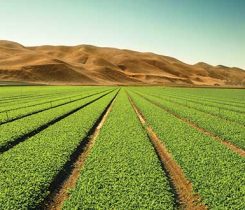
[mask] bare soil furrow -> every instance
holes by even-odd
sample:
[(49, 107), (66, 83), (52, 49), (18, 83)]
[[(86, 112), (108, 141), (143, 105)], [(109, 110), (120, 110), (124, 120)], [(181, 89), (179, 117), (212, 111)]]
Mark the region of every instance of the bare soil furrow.
[(104, 94), (101, 96), (77, 108), (72, 110), (67, 113), (62, 115), (57, 118), (54, 119), (48, 123), (44, 124), (32, 131), (14, 140), (2, 147), (0, 147), (0, 154), (5, 152), (9, 150), (15, 146), (31, 137), (36, 135), (37, 134), (41, 132), (50, 126), (60, 121), (66, 117), (67, 117), (72, 114), (93, 103), (103, 97), (109, 94), (115, 90), (113, 90), (109, 92)]
[(68, 199), (69, 195), (68, 191), (76, 186), (76, 183), (80, 175), (80, 172), (84, 165), (84, 163), (89, 154), (102, 127), (107, 118), (107, 117), (111, 110), (114, 102), (119, 91), (118, 91), (101, 115), (97, 120), (93, 127), (90, 130), (86, 138), (82, 140), (80, 144), (72, 155), (69, 162), (66, 163), (63, 170), (61, 170), (50, 187), (50, 194), (45, 201), (41, 208), (47, 210), (58, 210), (62, 209), (64, 201)]
[[(185, 105), (182, 103), (175, 101), (166, 98), (165, 100), (169, 101), (169, 102), (178, 104), (182, 106), (184, 106), (188, 108), (193, 109), (206, 114), (207, 115), (213, 116), (219, 118), (220, 118), (229, 122), (235, 123), (236, 124), (240, 126), (245, 126), (245, 125), (232, 119), (228, 119), (224, 116), (221, 114), (222, 110), (221, 108), (216, 108), (219, 109), (219, 115), (217, 112), (217, 114), (201, 110), (201, 109), (191, 106), (187, 103)], [(244, 114), (244, 112), (240, 111), (234, 111), (229, 109), (225, 109), (229, 111), (236, 112), (238, 114)], [(150, 96), (157, 97), (156, 95), (152, 95)]]
[[(50, 105), (51, 103), (50, 107), (46, 108), (31, 112), (31, 113), (26, 114), (13, 118), (6, 120), (8, 121), (2, 122), (1, 121), (0, 126), (4, 124), (8, 123), (21, 119), (25, 117), (31, 116), (35, 114), (37, 114), (41, 112), (56, 108), (64, 105), (78, 101), (86, 98), (91, 97), (95, 95), (100, 94), (109, 90), (106, 90), (98, 93), (96, 93), (86, 96), (82, 97), (83, 98), (75, 99), (74, 101), (74, 99), (61, 104), (55, 105), (53, 106), (51, 102)], [(7, 113), (10, 111), (4, 111), (6, 114), (7, 116)], [(30, 107), (32, 106), (27, 106), (24, 108)], [(37, 105), (39, 105), (38, 103)]]
[(157, 102), (153, 101), (142, 95), (137, 93), (139, 95), (146, 100), (171, 114), (177, 118), (188, 124), (192, 127), (199, 131), (215, 140), (224, 145), (234, 152), (241, 156), (241, 157), (245, 157), (245, 151), (242, 149), (233, 144), (232, 143), (225, 140), (221, 138), (213, 133), (208, 131), (205, 129), (201, 127), (189, 120), (180, 116), (174, 112), (167, 108), (162, 106), (162, 105)]
[(177, 201), (179, 204), (180, 209), (197, 210), (201, 210), (208, 209), (206, 208), (208, 207), (201, 203), (201, 199), (200, 196), (193, 191), (192, 184), (185, 176), (184, 172), (181, 168), (173, 158), (171, 154), (167, 149), (163, 142), (164, 141), (161, 141), (153, 130), (151, 126), (147, 123), (145, 118), (129, 96), (129, 99), (142, 125), (146, 130), (151, 141), (160, 160), (164, 167), (168, 173), (171, 182), (175, 189), (177, 196)]

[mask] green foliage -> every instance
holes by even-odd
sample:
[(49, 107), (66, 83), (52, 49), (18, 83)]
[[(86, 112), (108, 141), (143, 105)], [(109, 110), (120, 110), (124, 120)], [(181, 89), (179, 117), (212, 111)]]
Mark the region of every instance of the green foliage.
[[(97, 95), (96, 95), (73, 102), (70, 103), (59, 107), (41, 112), (18, 120), (1, 125), (0, 134), (0, 148), (6, 146), (11, 143), (16, 139), (19, 138), (24, 135), (35, 130), (39, 127), (48, 123), (51, 121), (56, 119), (62, 115), (63, 115), (89, 102), (106, 93), (102, 93)], [(92, 93), (88, 93), (84, 92), (83, 96), (88, 96)]]
[(124, 91), (121, 91), (107, 119), (85, 164), (75, 190), (71, 193), (71, 197), (65, 204), (64, 209), (155, 209), (174, 209), (173, 197), (168, 181), (162, 169), (156, 154), (147, 136), (131, 106)]
[(172, 95), (168, 95), (156, 93), (152, 93), (149, 95), (151, 95), (162, 98), (170, 102), (175, 103), (186, 106), (190, 108), (192, 108), (202, 112), (210, 114), (229, 121), (235, 122), (244, 126), (245, 126), (245, 104), (243, 108), (241, 107), (235, 107), (232, 105), (219, 104), (200, 99), (200, 98), (193, 99), (189, 97), (185, 97)]
[[(145, 96), (149, 99), (158, 103), (163, 107), (175, 113), (181, 117), (185, 118), (193, 122), (200, 127), (205, 129), (208, 131), (213, 133), (223, 139), (231, 142), (239, 147), (240, 147), (245, 150), (245, 128), (241, 121), (240, 124), (220, 118), (216, 116), (208, 114), (202, 111), (200, 111), (191, 107), (186, 106), (184, 101), (180, 104), (171, 99), (167, 99), (163, 98), (159, 93), (159, 96), (157, 97), (145, 94), (144, 96)], [(244, 118), (244, 114), (237, 113), (237, 115), (241, 115), (240, 119), (241, 118)], [(142, 95), (142, 91), (137, 91), (140, 92)]]
[[(230, 89), (139, 87), (126, 87), (136, 104), (159, 137), (164, 143), (193, 185), (194, 191), (198, 193), (209, 209), (245, 209), (245, 160), (227, 147), (175, 117), (164, 109), (168, 110), (227, 141), (245, 149), (245, 131), (244, 127), (245, 119), (245, 91)], [(0, 123), (6, 121), (6, 112), (1, 116), (2, 111), (12, 109), (9, 113), (9, 118), (24, 117), (15, 121), (0, 125), (0, 148), (5, 147), (21, 137), (25, 136), (25, 140), (0, 155), (0, 209), (6, 210), (37, 209), (49, 193), (50, 185), (58, 174), (70, 160), (71, 156), (113, 97), (115, 92), (107, 95), (82, 109), (57, 122), (30, 138), (27, 138), (27, 134), (69, 112), (103, 95), (113, 87), (74, 87), (60, 86), (54, 87), (45, 86), (41, 87), (0, 87)], [(158, 159), (155, 151), (128, 100), (124, 90), (122, 90), (117, 97), (111, 111), (86, 160), (75, 189), (69, 189), (69, 198), (64, 205), (64, 209), (177, 209), (175, 199), (168, 179)], [(69, 103), (63, 104), (72, 99), (76, 100), (94, 93), (100, 94)], [(160, 105), (162, 109), (141, 97), (136, 92)], [(45, 111), (50, 104), (52, 100), (52, 106), (61, 105)]]
[(58, 173), (63, 167), (82, 140), (110, 101), (115, 93), (115, 92), (106, 96), (77, 112), (56, 123), (33, 137), (19, 144), (10, 150), (0, 155), (0, 208), (5, 210), (36, 209), (48, 194), (50, 184)]
[[(197, 130), (165, 111), (149, 102), (138, 95), (133, 93), (131, 93), (135, 102), (160, 138), (165, 144), (175, 159), (183, 169), (186, 175), (193, 185), (195, 191), (199, 193), (204, 202), (207, 204), (210, 209), (245, 209), (245, 203), (243, 202), (245, 197), (244, 185), (245, 181), (245, 160), (233, 152), (223, 145), (211, 138), (201, 133)], [(178, 105), (171, 104), (173, 109)], [(182, 112), (187, 111), (182, 108)], [(195, 114), (193, 112), (191, 116)]]
[[(92, 90), (85, 90), (77, 92), (77, 90), (74, 95), (73, 92), (69, 93), (65, 93), (63, 94), (59, 93), (58, 95), (55, 93), (49, 95), (45, 97), (42, 97), (37, 99), (33, 99), (33, 96), (25, 97), (25, 100), (30, 100), (28, 101), (22, 101), (17, 100), (18, 101), (13, 104), (9, 104), (11, 101), (6, 104), (9, 106), (4, 105), (2, 108), (0, 106), (0, 124), (6, 122), (29, 115), (33, 113), (44, 111), (48, 109), (67, 104), (68, 103), (77, 101), (90, 94), (95, 94), (101, 92), (101, 90), (96, 90), (90, 89)], [(15, 98), (11, 100), (16, 100)]]
[(39, 102), (50, 100), (64, 96), (70, 96), (74, 94), (81, 93), (85, 91), (93, 90), (97, 88), (89, 87), (74, 87), (64, 86), (66, 87), (58, 86), (44, 86), (40, 87), (32, 86), (26, 86), (24, 87), (1, 87), (0, 90), (0, 111), (22, 107), (26, 105), (33, 105)]

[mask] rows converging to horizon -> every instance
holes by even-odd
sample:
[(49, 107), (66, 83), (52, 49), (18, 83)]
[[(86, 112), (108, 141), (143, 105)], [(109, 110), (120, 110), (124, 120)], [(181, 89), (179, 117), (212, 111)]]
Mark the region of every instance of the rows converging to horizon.
[(245, 208), (243, 201), (244, 196), (242, 189), (244, 178), (243, 170), (245, 153), (244, 135), (245, 115), (244, 90), (240, 89), (223, 89), (152, 87), (126, 87), (106, 86), (102, 87), (82, 86), (30, 86), (26, 87), (1, 87), (0, 96), (0, 188), (5, 190), (0, 192), (0, 209), (131, 209), (241, 209)]

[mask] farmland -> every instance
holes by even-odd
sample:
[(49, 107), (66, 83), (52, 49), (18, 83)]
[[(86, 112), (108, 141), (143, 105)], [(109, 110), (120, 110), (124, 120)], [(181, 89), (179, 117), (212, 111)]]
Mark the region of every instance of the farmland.
[(25, 86), (20, 87), (0, 87), (0, 209), (8, 210), (31, 209), (167, 209), (245, 209), (245, 89), (151, 87), (81, 86)]

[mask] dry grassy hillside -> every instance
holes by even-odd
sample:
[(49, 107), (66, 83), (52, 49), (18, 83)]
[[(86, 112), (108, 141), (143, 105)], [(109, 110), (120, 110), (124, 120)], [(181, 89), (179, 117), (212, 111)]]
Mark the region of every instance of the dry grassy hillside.
[(194, 65), (186, 64), (174, 58), (150, 53), (146, 53), (110, 48), (104, 48), (87, 45), (69, 46), (49, 46), (25, 47), (17, 43), (8, 41), (0, 41), (0, 81), (13, 81), (30, 82), (48, 84), (85, 84), (108, 85), (152, 84), (175, 85), (194, 85), (245, 86), (245, 71), (238, 68), (231, 68), (223, 66), (214, 66), (204, 63), (198, 63)]

